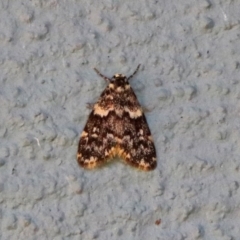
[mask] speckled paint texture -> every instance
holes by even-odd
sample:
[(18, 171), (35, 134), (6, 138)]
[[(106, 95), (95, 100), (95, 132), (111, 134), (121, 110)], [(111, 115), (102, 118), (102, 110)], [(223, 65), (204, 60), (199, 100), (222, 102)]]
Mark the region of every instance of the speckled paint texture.
[[(192, 1), (152, 0), (115, 1), (111, 0), (95, 1), (71, 1), (43, 0), (21, 1), (14, 0), (0, 2), (0, 183), (0, 240), (7, 240), (46, 240), (87, 240), (91, 239), (150, 240), (240, 240), (240, 193), (239, 189), (240, 175), (240, 19), (240, 2), (213, 0)], [(79, 168), (76, 159), (78, 141), (90, 111), (85, 104), (96, 101), (107, 84), (93, 72), (94, 66), (110, 78), (114, 73), (131, 74), (139, 63), (143, 64), (138, 73), (130, 83), (146, 112), (146, 116), (155, 142), (158, 159), (157, 169), (151, 172), (142, 172), (128, 166), (119, 159), (100, 169), (89, 171)]]

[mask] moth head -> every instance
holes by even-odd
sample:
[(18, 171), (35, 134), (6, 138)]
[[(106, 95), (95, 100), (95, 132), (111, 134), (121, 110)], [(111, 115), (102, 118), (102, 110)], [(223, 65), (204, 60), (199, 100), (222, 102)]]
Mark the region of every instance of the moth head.
[(128, 82), (127, 79), (128, 78), (124, 75), (120, 74), (115, 74), (112, 78), (113, 82), (117, 85), (123, 85)]

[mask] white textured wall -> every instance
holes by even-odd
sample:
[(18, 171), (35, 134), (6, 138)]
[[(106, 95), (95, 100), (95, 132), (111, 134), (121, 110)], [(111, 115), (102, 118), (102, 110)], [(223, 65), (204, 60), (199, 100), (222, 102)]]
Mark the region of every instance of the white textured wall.
[[(13, 0), (0, 2), (0, 192), (0, 240), (31, 239), (84, 239), (189, 240), (202, 239), (240, 240), (240, 193), (239, 189), (240, 175), (240, 104), (240, 1), (205, 0), (201, 1), (146, 0), (120, 1), (109, 0), (95, 1)], [(86, 108), (86, 103), (95, 101), (106, 85), (103, 79), (99, 78), (92, 68), (96, 67), (108, 77), (116, 73), (130, 75), (140, 62), (143, 66), (131, 83), (140, 101), (148, 110), (146, 114), (156, 145), (158, 157), (158, 168), (152, 172), (140, 172), (118, 161), (94, 171), (87, 171), (77, 167), (76, 154), (79, 135), (84, 126), (90, 111)], [(155, 224), (161, 218), (161, 224)]]

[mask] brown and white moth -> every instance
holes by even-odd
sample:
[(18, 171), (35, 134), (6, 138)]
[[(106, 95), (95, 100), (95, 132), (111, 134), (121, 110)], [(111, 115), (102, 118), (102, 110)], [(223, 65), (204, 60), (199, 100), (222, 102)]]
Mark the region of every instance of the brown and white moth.
[(77, 158), (79, 165), (85, 168), (90, 169), (100, 166), (106, 162), (117, 156), (121, 158), (127, 163), (139, 169), (147, 171), (155, 169), (157, 164), (156, 159), (156, 152), (151, 133), (142, 109), (133, 90), (128, 82), (137, 72), (140, 66), (139, 64), (137, 68), (131, 76), (127, 77), (121, 74), (116, 74), (110, 79), (103, 75), (96, 69), (94, 69), (98, 75), (105, 79), (109, 84), (103, 92), (98, 100), (93, 106), (89, 118), (83, 131), (80, 137), (78, 149)]

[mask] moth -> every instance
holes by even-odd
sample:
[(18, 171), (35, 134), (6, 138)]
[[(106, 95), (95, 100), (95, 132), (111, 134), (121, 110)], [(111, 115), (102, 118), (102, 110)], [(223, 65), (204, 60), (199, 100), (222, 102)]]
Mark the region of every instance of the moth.
[(156, 152), (152, 136), (142, 109), (133, 90), (128, 81), (136, 74), (139, 69), (140, 65), (138, 66), (132, 75), (128, 77), (121, 74), (116, 74), (111, 78), (106, 77), (95, 68), (94, 69), (98, 75), (107, 81), (108, 85), (102, 93), (96, 103), (91, 107), (92, 109), (86, 124), (80, 138), (78, 147), (77, 160), (80, 166), (88, 169), (92, 169), (100, 166), (117, 156), (123, 159), (128, 164), (139, 169), (147, 171), (155, 169), (157, 165), (156, 156)]

